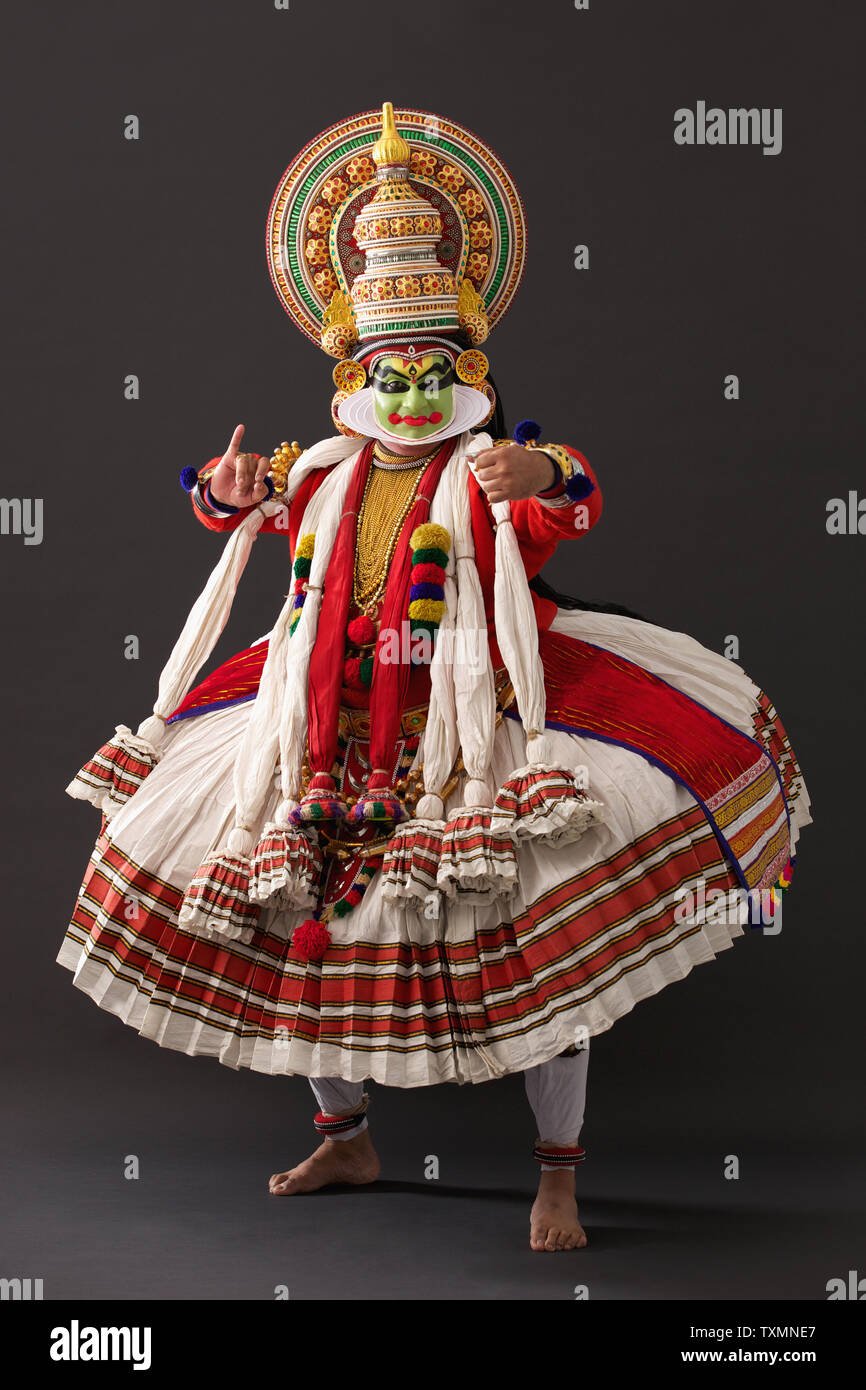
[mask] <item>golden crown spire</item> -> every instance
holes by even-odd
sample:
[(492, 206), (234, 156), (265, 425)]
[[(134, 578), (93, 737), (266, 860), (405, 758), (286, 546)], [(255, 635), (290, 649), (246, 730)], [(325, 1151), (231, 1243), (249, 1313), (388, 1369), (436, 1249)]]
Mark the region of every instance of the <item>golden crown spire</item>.
[(391, 102), (384, 102), (382, 110), (382, 133), (372, 149), (372, 157), (378, 169), (384, 166), (407, 166), (410, 158), (410, 147), (407, 141), (397, 133), (394, 118), (394, 110)]

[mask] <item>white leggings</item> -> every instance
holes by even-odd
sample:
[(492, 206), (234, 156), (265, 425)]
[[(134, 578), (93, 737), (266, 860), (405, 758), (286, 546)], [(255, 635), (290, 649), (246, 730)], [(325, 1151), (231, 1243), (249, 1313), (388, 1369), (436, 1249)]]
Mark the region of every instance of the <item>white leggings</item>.
[[(587, 1046), (573, 1055), (562, 1055), (524, 1072), (526, 1093), (536, 1121), (538, 1142), (551, 1145), (577, 1146), (584, 1117), (589, 1051)], [(362, 1117), (356, 1127), (349, 1131), (328, 1136), (336, 1140), (353, 1138), (367, 1127), (366, 1111), (367, 1097), (362, 1083), (333, 1078), (310, 1078), (310, 1083), (322, 1113), (333, 1116), (343, 1116), (357, 1113)]]

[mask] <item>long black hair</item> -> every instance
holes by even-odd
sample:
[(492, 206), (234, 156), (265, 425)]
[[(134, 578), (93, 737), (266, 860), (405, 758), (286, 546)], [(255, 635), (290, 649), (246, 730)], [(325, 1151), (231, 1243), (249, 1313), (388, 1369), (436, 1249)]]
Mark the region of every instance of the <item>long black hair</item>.
[[(641, 615), (626, 607), (615, 603), (600, 601), (591, 601), (564, 594), (555, 589), (539, 574), (529, 580), (529, 588), (540, 597), (554, 601), (558, 607), (566, 609), (608, 613), (645, 621)], [(503, 439), (507, 437), (507, 426), (501, 395), (489, 370), (486, 378), (496, 394), (496, 407), (492, 417), (482, 428), (495, 439)], [(466, 348), (471, 346), (468, 336), (461, 332), (448, 334), (456, 343), (464, 339)]]

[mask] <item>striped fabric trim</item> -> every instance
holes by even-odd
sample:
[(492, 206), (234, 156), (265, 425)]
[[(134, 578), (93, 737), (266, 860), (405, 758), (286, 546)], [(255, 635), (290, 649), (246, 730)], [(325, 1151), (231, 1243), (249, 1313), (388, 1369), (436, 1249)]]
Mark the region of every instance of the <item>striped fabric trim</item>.
[(260, 907), (249, 900), (249, 865), (230, 855), (212, 855), (198, 870), (187, 890), (179, 911), (179, 921), (182, 926), (215, 932), (232, 937), (241, 935), (248, 940), (259, 917)]
[(565, 843), (579, 838), (591, 825), (601, 823), (604, 818), (604, 809), (600, 802), (592, 800), (576, 784), (573, 776), (568, 770), (560, 768), (537, 768), (528, 766), (514, 772), (496, 795), (490, 829), (495, 834), (510, 834), (517, 840), (541, 836), (550, 843)]
[(321, 848), (299, 830), (269, 823), (265, 828), (253, 851), (250, 864), (249, 897), (253, 902), (265, 903), (274, 898), (284, 905), (307, 906), (315, 905), (316, 895), (315, 888), (322, 868), (323, 858)]
[(578, 791), (572, 778), (557, 770), (544, 771), (529, 771), (518, 777), (511, 778), (498, 793), (496, 800), (496, 808), (503, 816), (510, 819), (539, 811), (545, 811), (551, 802), (585, 799), (585, 793)]
[(114, 738), (99, 749), (81, 768), (74, 779), (75, 791), (85, 791), (105, 809), (118, 809), (135, 793), (155, 766), (154, 760), (130, 751), (120, 739)]
[(271, 1074), (336, 1074), (409, 1087), (449, 1080), (482, 1081), (502, 1070), (522, 1070), (561, 1052), (573, 1039), (577, 1025), (603, 1032), (615, 1019), (743, 934), (741, 927), (714, 928), (710, 944), (702, 927), (676, 913), (682, 894), (703, 878), (709, 890), (729, 891), (738, 885), (699, 807), (650, 831), (608, 859), (554, 884), (512, 919), (481, 927), (469, 913), (464, 936), (450, 928), (447, 939), (423, 943), (388, 937), (385, 922), (376, 923), (385, 939), (332, 942), (326, 961), (307, 967), (283, 936), (258, 926), (245, 940), (209, 940), (177, 927), (182, 893), (124, 856), (104, 834), (93, 853), (59, 960), (75, 972), (75, 983), (99, 1003), (160, 1044)]
[(484, 900), (492, 896), (511, 896), (518, 882), (518, 872), (514, 843), (506, 833), (497, 833), (491, 829), (491, 810), (473, 807), (458, 809), (446, 822), (442, 834), (441, 851), (436, 885), (448, 898), (459, 897), (465, 901)]
[(383, 895), (390, 900), (408, 897), (424, 897), (435, 890), (442, 846), (442, 831), (440, 827), (424, 822), (413, 821), (404, 826), (398, 826), (388, 845), (382, 864)]

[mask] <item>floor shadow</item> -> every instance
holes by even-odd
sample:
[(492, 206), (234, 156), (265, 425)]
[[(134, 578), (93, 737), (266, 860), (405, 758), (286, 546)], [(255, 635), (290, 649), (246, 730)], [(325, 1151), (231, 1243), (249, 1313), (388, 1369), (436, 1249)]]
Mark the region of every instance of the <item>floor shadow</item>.
[(465, 1198), (477, 1201), (531, 1204), (535, 1193), (529, 1188), (524, 1190), (474, 1187), (444, 1184), (437, 1181), (419, 1182), (392, 1180), (381, 1180), (360, 1187), (349, 1184), (333, 1184), (312, 1194), (300, 1194), (316, 1197), (323, 1197), (334, 1194), (379, 1195), (394, 1194), (442, 1198)]

